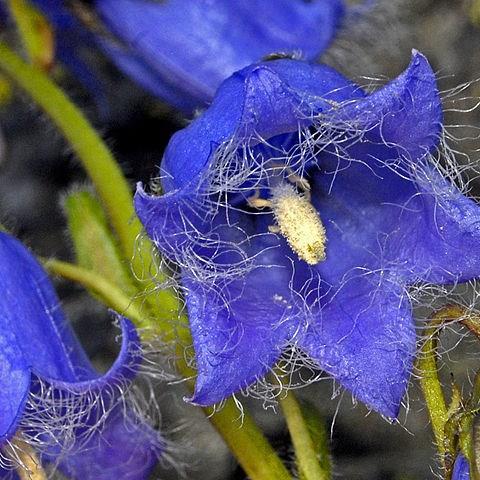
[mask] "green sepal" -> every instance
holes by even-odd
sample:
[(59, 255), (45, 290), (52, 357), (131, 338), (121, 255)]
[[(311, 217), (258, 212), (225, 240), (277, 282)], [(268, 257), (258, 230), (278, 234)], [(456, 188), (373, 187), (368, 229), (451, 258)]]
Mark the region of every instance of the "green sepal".
[(85, 269), (90, 270), (108, 279), (126, 294), (133, 295), (136, 291), (134, 278), (126, 261), (124, 260), (117, 242), (109, 228), (108, 222), (100, 202), (89, 190), (78, 190), (66, 195), (64, 202), (64, 209), (67, 219), (69, 233), (73, 243), (77, 264)]

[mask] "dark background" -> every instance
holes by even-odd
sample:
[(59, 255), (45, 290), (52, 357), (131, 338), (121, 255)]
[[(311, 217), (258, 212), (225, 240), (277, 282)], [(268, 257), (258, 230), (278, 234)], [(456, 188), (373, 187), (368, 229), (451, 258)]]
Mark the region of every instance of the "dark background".
[[(384, 0), (366, 20), (345, 26), (344, 31), (322, 59), (365, 86), (371, 82), (365, 77), (388, 79), (398, 75), (408, 64), (412, 47), (426, 54), (437, 73), (441, 90), (447, 90), (465, 82), (473, 82), (462, 96), (478, 97), (480, 93), (480, 31), (468, 18), (469, 2), (458, 0)], [(17, 95), (0, 107), (0, 126), (2, 134), (0, 161), (0, 214), (3, 221), (38, 254), (72, 260), (71, 249), (62, 213), (61, 198), (72, 186), (89, 182), (53, 125), (27, 99)], [(399, 480), (435, 478), (435, 461), (430, 429), (415, 380), (409, 391), (408, 408), (402, 412), (399, 424), (391, 425), (361, 405), (353, 406), (349, 393), (331, 398), (336, 386), (328, 379), (298, 392), (316, 404), (330, 428), (337, 412), (331, 431), (336, 478), (355, 480)], [(184, 120), (177, 114), (135, 86), (102, 57), (94, 52), (87, 55), (107, 87), (110, 110), (107, 116), (101, 116), (92, 99), (67, 72), (55, 71), (58, 81), (87, 113), (112, 148), (132, 184), (139, 180), (146, 182), (154, 175), (163, 150), (171, 134), (184, 125)], [(203, 480), (244, 478), (221, 441), (199, 412), (182, 402), (183, 388), (163, 385), (157, 388), (163, 415), (163, 429), (174, 442), (172, 457), (177, 467), (163, 466), (154, 478), (179, 478), (178, 464), (190, 464), (186, 471), (187, 478)], [(94, 301), (79, 287), (57, 281), (58, 291), (66, 310), (91, 358), (100, 369), (106, 369), (116, 353), (115, 335), (105, 308)], [(480, 364), (474, 340), (460, 340), (458, 332), (451, 332), (443, 338), (443, 348), (451, 352), (445, 356), (444, 375), (454, 372), (456, 380), (468, 391), (468, 378)], [(282, 418), (271, 410), (265, 411), (259, 401), (246, 400), (245, 404), (252, 410), (280, 450), (289, 457), (288, 437)], [(480, 141), (463, 142), (460, 148), (469, 154), (472, 196), (480, 194), (476, 182)], [(447, 113), (446, 124), (479, 126), (479, 111), (466, 113)], [(475, 104), (474, 100), (459, 100), (457, 105), (464, 108)], [(464, 127), (465, 134), (474, 130)]]

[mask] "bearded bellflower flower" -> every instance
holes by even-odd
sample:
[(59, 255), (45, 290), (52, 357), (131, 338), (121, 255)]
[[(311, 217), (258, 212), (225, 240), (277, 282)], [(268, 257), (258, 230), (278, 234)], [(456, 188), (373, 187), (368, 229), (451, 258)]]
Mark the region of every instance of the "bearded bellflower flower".
[(7, 452), (13, 448), (12, 439), (16, 433), (38, 450), (42, 463), (57, 465), (69, 479), (142, 479), (147, 477), (164, 448), (164, 443), (158, 433), (133, 411), (122, 397), (138, 370), (141, 359), (139, 339), (133, 326), (127, 319), (120, 318), (123, 334), (121, 349), (117, 359), (107, 374), (99, 375), (93, 368), (59, 306), (59, 301), (45, 272), (23, 245), (7, 233), (0, 233), (0, 283), (2, 294), (0, 300), (0, 384), (0, 477), (9, 476), (11, 468), (15, 468), (15, 455)]
[(254, 64), (236, 73), (221, 85), (211, 106), (189, 126), (172, 136), (161, 165), (163, 196), (148, 195), (140, 185), (135, 196), (136, 210), (148, 234), (164, 256), (180, 266), (195, 350), (198, 373), (192, 402), (205, 406), (219, 402), (265, 375), (288, 347), (299, 350), (371, 408), (389, 417), (396, 417), (411, 371), (416, 338), (407, 288), (422, 281), (445, 285), (480, 276), (480, 208), (443, 175), (433, 157), (442, 134), (442, 110), (434, 74), (426, 59), (416, 51), (409, 66), (400, 76), (371, 95), (329, 67), (284, 59)]

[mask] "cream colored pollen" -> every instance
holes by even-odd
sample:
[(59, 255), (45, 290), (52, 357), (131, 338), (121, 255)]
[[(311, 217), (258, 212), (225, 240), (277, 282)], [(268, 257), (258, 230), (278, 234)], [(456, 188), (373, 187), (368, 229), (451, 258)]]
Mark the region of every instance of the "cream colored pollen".
[(318, 213), (310, 202), (309, 195), (298, 193), (292, 185), (284, 183), (271, 188), (270, 207), (274, 214), (277, 224), (272, 230), (277, 230), (280, 234), (284, 236), (292, 249), (299, 257), (310, 265), (314, 265), (325, 260), (326, 234), (325, 229)]

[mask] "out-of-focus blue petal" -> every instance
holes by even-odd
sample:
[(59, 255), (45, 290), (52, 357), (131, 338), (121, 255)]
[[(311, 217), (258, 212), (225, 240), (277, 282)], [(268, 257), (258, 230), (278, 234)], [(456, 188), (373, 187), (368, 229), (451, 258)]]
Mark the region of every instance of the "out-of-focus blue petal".
[(99, 426), (102, 430), (98, 435), (87, 435), (78, 452), (67, 453), (64, 458), (60, 455), (62, 470), (68, 478), (110, 480), (115, 478), (130, 480), (144, 479), (149, 478), (149, 474), (158, 460), (159, 452), (158, 436), (153, 433), (151, 428), (144, 424), (130, 421), (125, 415), (124, 409), (120, 406), (110, 412), (104, 424)]
[(115, 42), (104, 38), (102, 44), (115, 63), (151, 92), (169, 101), (185, 112), (190, 112), (210, 101), (220, 83), (234, 72), (272, 53), (287, 53), (300, 52), (307, 60), (313, 60), (323, 52), (333, 38), (343, 18), (345, 8), (342, 0), (316, 0), (309, 2), (298, 0), (242, 0), (234, 2), (224, 2), (216, 0), (201, 0), (156, 2), (145, 0), (97, 0), (94, 5), (105, 23), (123, 44), (123, 53)]
[[(75, 478), (109, 478), (107, 470), (100, 477), (92, 472), (91, 461), (105, 468), (115, 463), (113, 472), (122, 478), (146, 478), (164, 447), (163, 442), (158, 435), (121, 400), (120, 391), (136, 374), (141, 360), (138, 334), (128, 320), (120, 318), (123, 334), (121, 351), (113, 366), (105, 375), (99, 376), (92, 367), (60, 308), (58, 299), (45, 272), (23, 245), (7, 234), (0, 232), (0, 286), (3, 292), (0, 301), (0, 343), (2, 349), (0, 357), (0, 381), (3, 391), (0, 406), (0, 440), (2, 445), (12, 437), (19, 427), (27, 435), (43, 443), (42, 458), (59, 464), (62, 469)], [(62, 449), (66, 429), (70, 435), (68, 453)], [(109, 444), (108, 438), (117, 440)], [(42, 403), (48, 401), (48, 409)], [(92, 448), (97, 443), (102, 447)], [(88, 452), (84, 456), (84, 447)]]
[(456, 459), (452, 476), (452, 480), (469, 480), (470, 478), (468, 461), (466, 459), (462, 454), (459, 454)]

